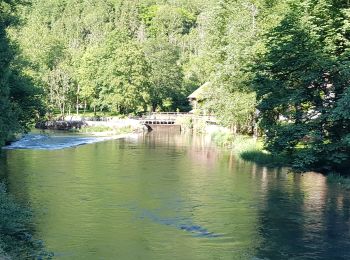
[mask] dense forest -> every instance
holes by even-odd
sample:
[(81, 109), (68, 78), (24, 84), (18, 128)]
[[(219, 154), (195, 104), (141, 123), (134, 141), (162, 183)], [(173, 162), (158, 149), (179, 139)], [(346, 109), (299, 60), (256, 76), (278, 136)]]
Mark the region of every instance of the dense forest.
[(224, 126), (236, 125), (240, 131), (246, 132), (255, 122), (259, 123), (261, 134), (264, 138), (267, 151), (289, 157), (293, 166), (302, 169), (315, 169), (325, 171), (346, 169), (350, 164), (350, 93), (348, 87), (350, 80), (350, 22), (350, 4), (348, 0), (234, 0), (29, 0), (25, 1), (5, 0), (0, 3), (0, 86), (0, 144), (10, 138), (11, 134), (25, 130), (29, 123), (45, 114), (58, 113), (62, 115), (87, 111), (106, 111), (116, 114), (137, 114), (147, 111), (186, 111), (190, 109), (186, 97), (205, 82), (211, 82), (211, 87), (205, 105), (207, 110), (216, 115)]

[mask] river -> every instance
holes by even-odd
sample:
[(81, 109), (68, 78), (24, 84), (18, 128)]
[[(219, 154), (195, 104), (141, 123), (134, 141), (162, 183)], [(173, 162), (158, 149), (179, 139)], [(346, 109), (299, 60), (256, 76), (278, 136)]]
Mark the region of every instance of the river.
[(1, 161), (1, 177), (6, 179), (9, 190), (21, 202), (30, 205), (35, 214), (36, 237), (43, 240), (48, 250), (55, 253), (54, 259), (187, 259), (191, 260), (202, 259), (350, 259), (350, 192), (334, 184), (329, 184), (324, 176), (315, 173), (301, 174), (288, 173), (287, 169), (270, 169), (240, 160), (230, 151), (217, 148), (206, 138), (153, 132), (153, 133), (115, 140), (105, 140), (101, 142), (93, 138), (82, 139), (76, 136), (34, 134), (5, 152)]

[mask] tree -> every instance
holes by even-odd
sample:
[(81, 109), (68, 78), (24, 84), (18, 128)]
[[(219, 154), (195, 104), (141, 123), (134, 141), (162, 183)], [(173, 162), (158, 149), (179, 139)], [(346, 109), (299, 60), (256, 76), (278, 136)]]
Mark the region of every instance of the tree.
[(0, 147), (16, 133), (19, 133), (27, 130), (30, 123), (41, 114), (40, 92), (38, 90), (33, 84), (32, 80), (24, 73), (23, 69), (24, 65), (19, 54), (19, 49), (10, 42), (7, 32), (8, 28), (17, 23), (16, 11), (17, 1), (8, 1), (10, 0), (0, 2)]
[[(182, 81), (183, 76), (181, 67), (178, 63), (179, 57), (179, 51), (177, 47), (172, 45), (165, 40), (153, 39), (145, 43), (144, 47), (146, 58), (150, 68), (150, 75), (149, 80), (150, 86), (149, 90), (151, 106), (153, 111), (157, 109), (155, 108), (170, 109), (174, 110), (173, 104), (179, 97), (181, 95)], [(168, 107), (166, 107), (166, 101), (170, 102)]]
[(115, 32), (117, 33), (111, 34), (98, 55), (99, 55), (100, 64), (98, 69), (96, 75), (100, 80), (99, 93), (99, 104), (101, 108), (106, 108), (112, 111), (117, 112), (122, 114), (136, 112), (134, 113), (145, 111), (149, 97), (148, 90), (148, 68), (145, 57), (140, 45), (132, 41), (125, 32)]
[(268, 36), (266, 44), (268, 51), (259, 62), (260, 66), (255, 67), (258, 72), (255, 80), (257, 93), (259, 101), (258, 107), (261, 112), (261, 127), (265, 129), (267, 149), (274, 153), (286, 153), (293, 159), (294, 166), (302, 169), (315, 169), (325, 171), (332, 169), (341, 170), (349, 164), (349, 147), (347, 141), (348, 128), (346, 116), (338, 111), (341, 109), (346, 109), (347, 89), (350, 79), (348, 70), (349, 62), (348, 5), (347, 1), (337, 1), (325, 0), (316, 2), (305, 1), (291, 5), (290, 11), (282, 21)]

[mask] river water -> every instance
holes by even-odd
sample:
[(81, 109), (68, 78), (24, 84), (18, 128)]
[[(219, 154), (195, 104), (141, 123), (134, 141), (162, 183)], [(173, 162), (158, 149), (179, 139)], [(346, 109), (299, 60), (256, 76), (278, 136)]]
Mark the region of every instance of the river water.
[(269, 169), (239, 160), (229, 151), (217, 148), (206, 138), (156, 132), (129, 138), (99, 142), (93, 138), (86, 139), (76, 136), (32, 134), (5, 151), (0, 165), (1, 177), (6, 179), (10, 191), (20, 202), (31, 205), (35, 215), (36, 236), (44, 241), (48, 250), (54, 252), (56, 259), (208, 259), (350, 259), (350, 192), (334, 184), (329, 184), (323, 176), (315, 173), (301, 175), (289, 173), (284, 169)]

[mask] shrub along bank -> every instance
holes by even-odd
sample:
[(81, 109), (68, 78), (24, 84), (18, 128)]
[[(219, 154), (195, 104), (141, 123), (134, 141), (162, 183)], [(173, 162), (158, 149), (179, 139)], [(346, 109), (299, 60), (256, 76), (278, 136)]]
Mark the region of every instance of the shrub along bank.
[(250, 136), (244, 135), (235, 135), (229, 132), (221, 131), (217, 131), (212, 133), (212, 139), (217, 145), (231, 148), (238, 156), (244, 160), (253, 162), (262, 165), (273, 167), (291, 166), (291, 161), (285, 157), (280, 155), (274, 155), (263, 149), (263, 143), (260, 139), (256, 139)]

